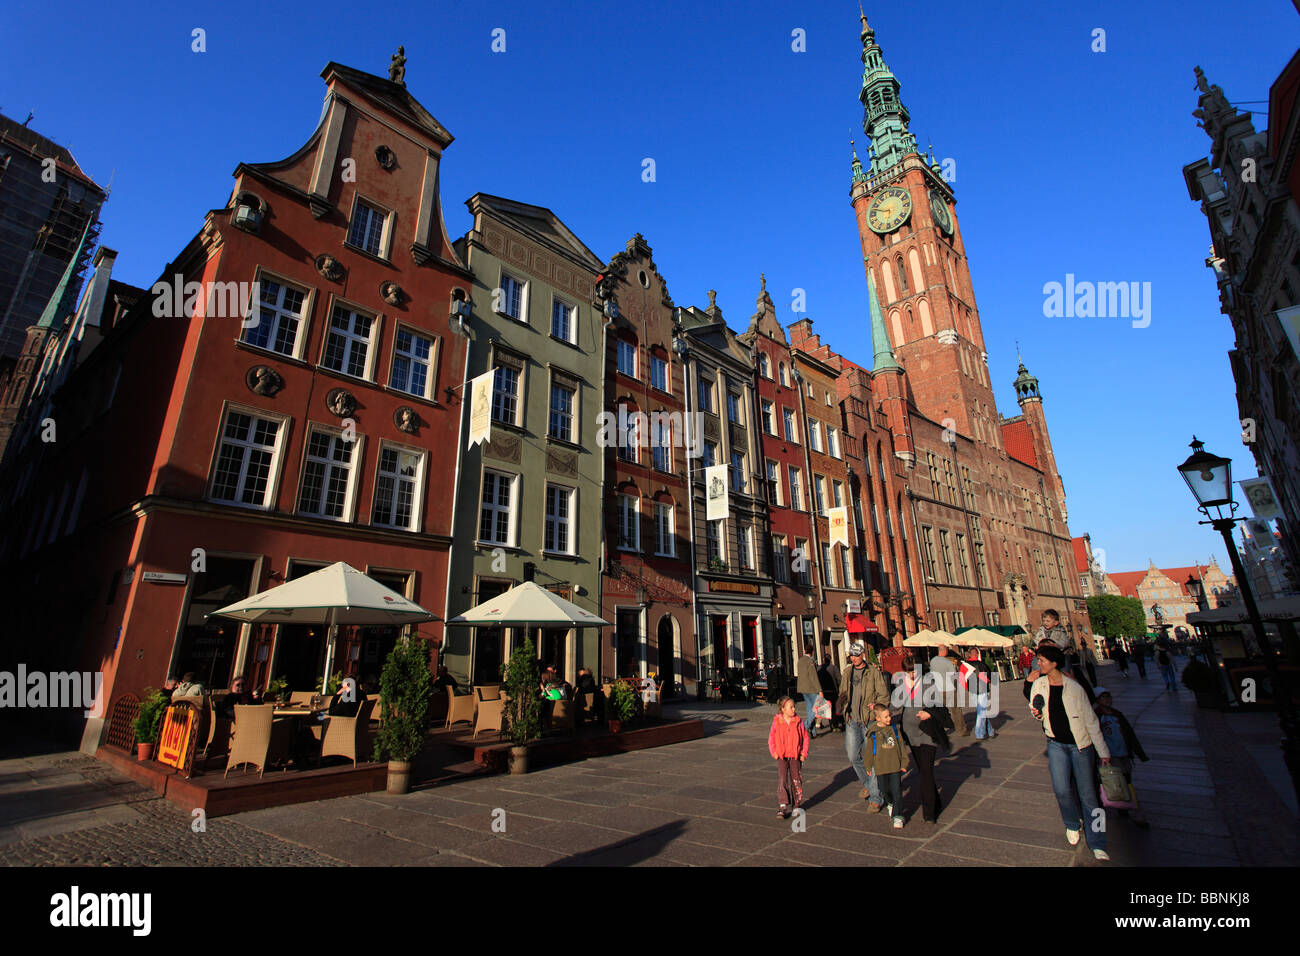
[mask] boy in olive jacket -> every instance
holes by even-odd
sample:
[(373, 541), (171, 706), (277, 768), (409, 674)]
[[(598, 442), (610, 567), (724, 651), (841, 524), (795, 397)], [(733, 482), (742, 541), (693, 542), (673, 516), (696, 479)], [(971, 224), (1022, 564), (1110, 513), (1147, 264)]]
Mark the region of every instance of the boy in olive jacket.
[(872, 708), (874, 723), (867, 728), (862, 757), (865, 768), (877, 778), (886, 803), (885, 811), (893, 817), (894, 829), (901, 829), (904, 824), (901, 805), (902, 795), (901, 781), (903, 772), (908, 768), (907, 752), (897, 726), (892, 724), (892, 716), (886, 704), (875, 704)]

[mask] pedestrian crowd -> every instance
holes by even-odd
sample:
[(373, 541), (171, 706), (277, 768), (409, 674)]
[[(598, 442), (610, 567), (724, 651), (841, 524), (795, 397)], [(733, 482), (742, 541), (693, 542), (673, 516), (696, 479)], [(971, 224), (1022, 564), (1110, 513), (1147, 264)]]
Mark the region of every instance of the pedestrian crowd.
[[(787, 818), (804, 804), (802, 770), (813, 739), (842, 729), (846, 754), (870, 813), (886, 812), (896, 830), (906, 826), (901, 784), (906, 773), (916, 773), (922, 821), (937, 824), (944, 802), (934, 774), (936, 761), (952, 753), (951, 735), (971, 737), (961, 705), (967, 700), (975, 702), (974, 738), (996, 739), (993, 686), (998, 679), (973, 648), (962, 661), (940, 644), (923, 677), (910, 649), (903, 648), (900, 670), (890, 682), (859, 639), (847, 647), (848, 663), (838, 672), (827, 655), (819, 666), (808, 647), (797, 663), (795, 691), (806, 704), (806, 717), (799, 719), (794, 697), (780, 698), (769, 735), (769, 752), (778, 765), (778, 817)], [(1104, 805), (1146, 827), (1132, 784), (1134, 760), (1148, 760), (1129, 720), (1115, 706), (1110, 690), (1097, 686), (1096, 662), (1089, 646), (1071, 640), (1055, 609), (1042, 612), (1041, 625), (1018, 659), (1024, 673), (1023, 694), (1044, 733), (1051, 784), (1071, 847), (1084, 840), (1098, 861), (1107, 861)], [(1155, 658), (1169, 689), (1175, 691), (1171, 648), (1163, 638), (1155, 643)], [(1128, 653), (1110, 646), (1109, 653), (1122, 676), (1127, 677)], [(1144, 647), (1138, 642), (1131, 657), (1145, 679)]]

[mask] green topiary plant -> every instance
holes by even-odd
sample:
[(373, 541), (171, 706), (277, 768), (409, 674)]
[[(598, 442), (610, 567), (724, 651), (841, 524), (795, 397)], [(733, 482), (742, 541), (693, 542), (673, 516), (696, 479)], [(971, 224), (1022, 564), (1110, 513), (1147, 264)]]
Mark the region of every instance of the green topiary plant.
[(503, 690), (510, 698), (505, 712), (508, 734), (516, 746), (522, 746), (529, 740), (538, 737), (541, 732), (541, 709), (538, 691), (540, 680), (540, 669), (532, 639), (527, 637), (522, 647), (512, 654), (506, 668)]
[(429, 653), (427, 644), (423, 640), (406, 636), (398, 640), (382, 668), (380, 705), (383, 718), (374, 748), (374, 759), (409, 763), (422, 751), (431, 721), (433, 681), (429, 671)]
[(606, 707), (608, 720), (619, 721), (629, 721), (636, 715), (636, 696), (629, 684), (625, 681), (620, 680), (613, 683)]
[(158, 739), (162, 721), (169, 703), (167, 696), (161, 691), (154, 688), (146, 688), (141, 699), (139, 714), (133, 723), (133, 727), (137, 743), (155, 743)]

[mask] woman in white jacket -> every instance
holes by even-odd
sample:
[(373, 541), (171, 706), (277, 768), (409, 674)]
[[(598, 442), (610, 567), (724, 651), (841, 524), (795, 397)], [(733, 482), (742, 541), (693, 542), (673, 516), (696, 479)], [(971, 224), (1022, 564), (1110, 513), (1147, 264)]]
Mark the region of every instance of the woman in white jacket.
[(1081, 824), (1086, 826), (1086, 840), (1096, 859), (1103, 861), (1110, 859), (1105, 850), (1105, 812), (1099, 805), (1098, 794), (1094, 786), (1094, 755), (1099, 755), (1105, 765), (1110, 756), (1097, 718), (1081, 685), (1061, 671), (1066, 659), (1063, 652), (1050, 644), (1044, 644), (1038, 649), (1037, 668), (1041, 674), (1030, 687), (1031, 712), (1042, 722), (1048, 745), (1048, 755), (1052, 784), (1066, 830), (1066, 837), (1071, 846), (1079, 843)]

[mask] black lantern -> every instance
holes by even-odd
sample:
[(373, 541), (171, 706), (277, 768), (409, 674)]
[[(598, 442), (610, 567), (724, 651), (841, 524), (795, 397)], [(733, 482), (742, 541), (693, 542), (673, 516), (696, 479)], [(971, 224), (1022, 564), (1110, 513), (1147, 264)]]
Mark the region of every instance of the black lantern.
[[(1237, 506), (1232, 496), (1231, 460), (1205, 452), (1203, 443), (1194, 437), (1190, 446), (1194, 452), (1177, 468), (1198, 502), (1199, 509), (1210, 519), (1222, 519), (1231, 516)], [(1210, 508), (1215, 508), (1215, 515), (1210, 513)]]

